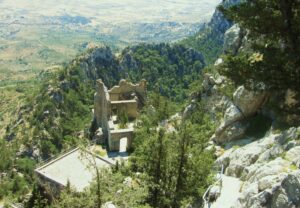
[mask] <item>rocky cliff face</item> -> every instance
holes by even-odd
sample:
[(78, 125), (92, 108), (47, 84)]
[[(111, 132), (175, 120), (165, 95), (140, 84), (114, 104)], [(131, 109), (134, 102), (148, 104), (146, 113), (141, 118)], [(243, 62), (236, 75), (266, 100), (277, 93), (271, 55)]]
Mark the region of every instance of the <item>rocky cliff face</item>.
[[(265, 104), (271, 95), (269, 92), (263, 90), (257, 91), (248, 91), (244, 86), (240, 86), (224, 96), (224, 88), (228, 87), (228, 80), (217, 74), (206, 74), (202, 87), (201, 100), (205, 101), (207, 105), (207, 109), (211, 114), (218, 126), (212, 138), (211, 148), (215, 148), (217, 159), (215, 163), (219, 168), (224, 167), (226, 177), (233, 178), (240, 183), (238, 194), (234, 195), (234, 200), (230, 207), (241, 208), (279, 208), (283, 207), (294, 208), (300, 207), (300, 131), (300, 127), (297, 126), (282, 130), (275, 128), (276, 118), (272, 118), (265, 114), (268, 108)], [(230, 187), (220, 189), (228, 192)], [(185, 111), (194, 109), (190, 105)], [(223, 204), (217, 199), (216, 204)], [(225, 197), (220, 197), (221, 201)], [(212, 196), (217, 194), (211, 193)], [(224, 181), (225, 185), (229, 185)], [(210, 191), (214, 192), (214, 188)]]
[[(295, 126), (285, 127), (284, 130), (276, 128), (276, 124), (279, 119), (266, 104), (275, 99), (278, 95), (271, 93), (264, 89), (263, 84), (258, 91), (249, 91), (244, 86), (232, 87), (229, 80), (212, 71), (213, 72), (205, 74), (202, 85), (202, 89), (197, 98), (204, 101), (217, 126), (215, 133), (211, 139), (211, 148), (215, 148), (217, 158), (215, 163), (219, 168), (224, 167), (226, 177), (232, 178), (239, 182), (238, 193), (233, 198), (232, 204), (227, 207), (244, 208), (296, 208), (300, 207), (300, 126)], [(243, 31), (238, 25), (232, 25), (232, 23), (226, 20), (220, 12), (216, 11), (209, 25), (212, 30), (219, 38), (223, 40), (223, 52), (229, 54), (235, 55), (242, 50), (248, 50), (249, 43), (247, 39), (247, 31)], [(183, 118), (188, 117), (190, 112), (194, 110), (195, 106), (193, 102), (185, 109)], [(215, 187), (211, 189), (210, 196), (218, 196), (219, 188)], [(237, 3), (241, 1), (223, 1), (224, 6), (229, 6)], [(218, 59), (215, 64), (214, 68), (216, 68), (222, 63), (222, 59)], [(220, 192), (230, 190), (230, 187), (222, 187)], [(219, 200), (223, 200), (224, 193), (220, 193)], [(227, 203), (217, 200), (215, 205)], [(211, 207), (215, 207), (213, 202)], [(225, 185), (229, 183), (224, 182)]]
[[(216, 10), (211, 20), (208, 25), (208, 26), (212, 28), (213, 31), (220, 34), (220, 35), (224, 35), (225, 32), (231, 27), (233, 23), (224, 18), (224, 16), (220, 11)], [(233, 5), (237, 4), (242, 1), (240, 0), (223, 0), (221, 4), (225, 7), (229, 7)]]
[[(225, 33), (233, 26), (233, 23), (225, 18), (223, 14), (218, 10), (216, 8), (216, 10), (213, 15), (211, 20), (208, 24), (208, 28), (211, 30), (212, 34), (213, 35), (215, 36), (223, 43), (225, 39), (224, 38)], [(223, 0), (221, 4), (225, 7), (229, 7), (239, 3), (242, 0)]]

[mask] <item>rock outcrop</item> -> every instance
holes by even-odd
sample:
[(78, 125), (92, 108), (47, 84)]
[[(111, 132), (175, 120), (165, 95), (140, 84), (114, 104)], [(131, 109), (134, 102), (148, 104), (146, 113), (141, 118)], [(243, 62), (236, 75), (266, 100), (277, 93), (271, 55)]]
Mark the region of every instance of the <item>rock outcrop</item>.
[(236, 55), (241, 45), (242, 45), (244, 34), (241, 30), (241, 28), (236, 24), (229, 29), (225, 32), (224, 40), (223, 51), (224, 53), (229, 54)]
[(262, 107), (268, 99), (268, 92), (264, 91), (251, 91), (247, 90), (244, 86), (240, 86), (233, 94), (233, 101), (227, 98), (225, 98), (222, 100), (220, 105), (224, 107), (225, 110), (223, 118), (221, 123), (217, 129), (212, 139), (213, 140), (218, 143), (222, 143), (227, 142), (241, 138), (245, 133), (247, 129), (248, 124), (243, 122), (245, 119), (251, 116), (260, 111)]
[[(209, 24), (208, 24), (212, 29), (215, 32), (222, 36), (224, 36), (224, 33), (233, 25), (232, 22), (225, 19), (223, 14), (218, 10), (216, 10)], [(239, 3), (242, 0), (223, 0), (221, 4), (225, 7), (228, 7)]]
[[(225, 173), (226, 175), (238, 178), (244, 182), (240, 189), (240, 194), (236, 201), (235, 208), (253, 207), (257, 208), (276, 207), (288, 207), (295, 208), (300, 207), (300, 172), (299, 168), (300, 142), (299, 140), (300, 128), (291, 128), (279, 134), (271, 132), (261, 139), (254, 141), (248, 140), (246, 145), (239, 147), (240, 146), (235, 146), (227, 150), (216, 160), (216, 164), (220, 166), (223, 165), (226, 169)], [(295, 145), (290, 145), (292, 143)]]
[(247, 90), (244, 86), (241, 86), (234, 92), (233, 97), (233, 102), (244, 116), (250, 116), (254, 114), (264, 105), (268, 98), (268, 92), (263, 90), (259, 91), (251, 91)]

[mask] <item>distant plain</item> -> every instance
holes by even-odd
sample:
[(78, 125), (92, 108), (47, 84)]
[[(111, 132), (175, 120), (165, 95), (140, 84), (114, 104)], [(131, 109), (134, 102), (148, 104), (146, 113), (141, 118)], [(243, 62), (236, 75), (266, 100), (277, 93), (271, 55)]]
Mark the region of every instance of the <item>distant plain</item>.
[(78, 54), (84, 51), (90, 45), (108, 45), (116, 52), (124, 47), (143, 42), (151, 43), (166, 42), (173, 42), (196, 33), (203, 24), (209, 20), (216, 6), (222, 0), (121, 0), (117, 1), (113, 0), (14, 0), (0, 0), (0, 127), (0, 138), (5, 132), (4, 127), (17, 116), (17, 110), (22, 104), (25, 98), (37, 90), (36, 76), (43, 71), (70, 61)]
[(38, 72), (43, 69), (69, 60), (84, 49), (88, 43), (92, 42), (96, 44), (105, 44), (117, 48), (121, 48), (128, 45), (143, 42), (164, 42), (175, 41), (194, 33), (201, 27), (202, 23), (208, 21), (220, 0), (124, 0), (120, 1), (104, 0), (91, 0), (87, 1), (79, 0), (0, 0), (0, 81), (17, 80), (22, 80), (31, 78)]

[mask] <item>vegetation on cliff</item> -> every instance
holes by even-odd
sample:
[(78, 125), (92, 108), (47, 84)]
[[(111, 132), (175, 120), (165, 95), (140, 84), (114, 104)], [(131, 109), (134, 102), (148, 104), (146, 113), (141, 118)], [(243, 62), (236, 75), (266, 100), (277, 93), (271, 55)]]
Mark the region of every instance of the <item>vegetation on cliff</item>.
[[(41, 74), (40, 79), (43, 84), (31, 97), (30, 105), (26, 105), (20, 111), (21, 122), (14, 127), (8, 126), (8, 134), (6, 138), (10, 138), (11, 142), (2, 143), (12, 153), (6, 155), (9, 159), (1, 172), (6, 173), (0, 183), (2, 189), (0, 190), (1, 198), (14, 195), (14, 199), (25, 195), (33, 189), (33, 167), (32, 162), (45, 160), (79, 144), (88, 143), (89, 131), (91, 119), (91, 112), (93, 105), (94, 84), (96, 79), (101, 78), (108, 87), (117, 83), (122, 77), (134, 81), (144, 78), (149, 79), (149, 93), (156, 92), (166, 97), (168, 105), (172, 108), (174, 114), (178, 108), (178, 104), (186, 102), (190, 92), (189, 84), (200, 77), (200, 73), (204, 63), (202, 55), (195, 51), (178, 45), (160, 44), (162, 45), (142, 45), (125, 49), (121, 56), (115, 57), (109, 48), (93, 49), (80, 56), (64, 67), (55, 71)], [(15, 169), (25, 175), (20, 177), (18, 173), (14, 173)], [(15, 159), (16, 153), (21, 162)], [(161, 113), (166, 113), (165, 109), (161, 109)], [(23, 197), (16, 200), (23, 201)], [(159, 117), (160, 120), (167, 117)], [(9, 144), (15, 144), (14, 148)], [(136, 63), (134, 67), (129, 66)], [(129, 58), (129, 62), (124, 60)]]
[[(300, 60), (299, 56), (300, 48), (300, 29), (299, 25), (300, 21), (299, 15), (300, 7), (300, 3), (296, 1), (280, 1), (270, 0), (266, 1), (260, 0), (255, 2), (247, 1), (226, 9), (222, 5), (219, 9), (230, 19), (239, 24), (239, 26), (249, 31), (247, 35), (248, 40), (251, 44), (251, 50), (241, 51), (236, 56), (228, 55), (224, 56), (224, 63), (221, 68), (220, 72), (230, 78), (238, 85), (242, 84), (251, 89), (255, 89), (260, 83), (264, 83), (266, 89), (274, 92), (279, 91), (291, 90), (297, 93), (293, 99), (299, 99), (300, 75)], [(299, 112), (299, 106), (293, 106), (292, 108), (284, 107), (295, 113)]]

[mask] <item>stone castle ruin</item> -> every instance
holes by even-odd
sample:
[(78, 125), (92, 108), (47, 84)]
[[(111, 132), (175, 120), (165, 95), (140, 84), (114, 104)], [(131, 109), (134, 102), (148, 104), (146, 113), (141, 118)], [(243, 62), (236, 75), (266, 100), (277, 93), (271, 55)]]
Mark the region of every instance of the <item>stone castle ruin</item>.
[(94, 121), (97, 126), (96, 139), (103, 143), (107, 144), (109, 151), (115, 151), (126, 152), (130, 147), (132, 143), (134, 127), (134, 122), (138, 115), (140, 109), (144, 106), (146, 99), (146, 80), (142, 80), (139, 84), (133, 84), (125, 80), (121, 80), (118, 85), (109, 90), (101, 80), (97, 80), (96, 87), (96, 91), (94, 99)]
[[(144, 106), (146, 97), (146, 81), (142, 80), (139, 84), (133, 84), (123, 80), (120, 81), (118, 86), (114, 87), (109, 91), (101, 80), (97, 80), (96, 87), (96, 91), (94, 101), (94, 124), (96, 124), (98, 129), (96, 133), (100, 142), (107, 144), (109, 151), (113, 151), (126, 152), (131, 145), (133, 137), (134, 123), (138, 115), (139, 110)], [(84, 149), (76, 148), (62, 155), (35, 169), (35, 173), (37, 174), (40, 184), (47, 188), (48, 192), (58, 196), (60, 190), (66, 187), (69, 182), (76, 191), (80, 192), (89, 186), (95, 175), (95, 165), (99, 168), (107, 168), (115, 165), (115, 160), (112, 160), (108, 157), (101, 157), (95, 154), (88, 149)]]

